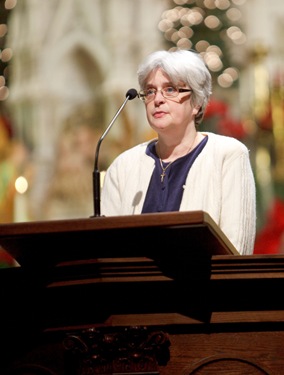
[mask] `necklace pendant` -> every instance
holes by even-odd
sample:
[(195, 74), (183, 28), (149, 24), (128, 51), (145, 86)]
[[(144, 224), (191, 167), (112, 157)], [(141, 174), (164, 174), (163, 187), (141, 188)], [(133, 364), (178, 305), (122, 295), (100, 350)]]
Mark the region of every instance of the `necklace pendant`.
[(161, 175), (160, 174), (161, 178), (161, 182), (163, 182), (165, 175), (166, 175), (164, 169)]

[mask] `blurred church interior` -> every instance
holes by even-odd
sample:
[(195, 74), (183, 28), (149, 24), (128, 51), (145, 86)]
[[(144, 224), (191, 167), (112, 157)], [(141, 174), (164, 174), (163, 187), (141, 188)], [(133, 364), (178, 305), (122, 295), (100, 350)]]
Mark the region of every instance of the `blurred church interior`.
[[(249, 147), (257, 188), (257, 236), (255, 246), (255, 254), (275, 254), (284, 252), (284, 48), (282, 40), (284, 33), (284, 6), (281, 0), (149, 0), (0, 0), (0, 110), (0, 223), (6, 223), (91, 217), (93, 210), (93, 195), (92, 176), (96, 146), (99, 138), (124, 100), (127, 90), (138, 86), (136, 76), (137, 65), (146, 54), (158, 49), (195, 49), (202, 54), (213, 76), (213, 95), (201, 128), (238, 138)], [(153, 136), (146, 122), (143, 103), (136, 99), (128, 104), (101, 146), (99, 167), (103, 172), (115, 156), (125, 149)]]

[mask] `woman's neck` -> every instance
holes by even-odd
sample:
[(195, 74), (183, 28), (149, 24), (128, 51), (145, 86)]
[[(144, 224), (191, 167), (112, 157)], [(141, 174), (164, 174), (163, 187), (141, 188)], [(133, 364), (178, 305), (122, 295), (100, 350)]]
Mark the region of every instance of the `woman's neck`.
[(171, 162), (187, 154), (193, 150), (201, 140), (205, 136), (196, 131), (179, 143), (175, 144), (167, 144), (164, 140), (159, 137), (156, 143), (156, 151), (159, 158), (165, 162)]

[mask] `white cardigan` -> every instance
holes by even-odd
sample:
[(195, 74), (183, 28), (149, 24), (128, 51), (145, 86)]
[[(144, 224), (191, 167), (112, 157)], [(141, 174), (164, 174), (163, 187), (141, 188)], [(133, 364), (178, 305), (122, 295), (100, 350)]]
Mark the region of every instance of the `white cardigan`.
[[(235, 247), (240, 254), (253, 254), (256, 226), (256, 194), (255, 183), (247, 147), (237, 139), (208, 132), (202, 132), (208, 136), (208, 142), (193, 164), (188, 174), (180, 207), (180, 211), (190, 211), (201, 210), (208, 213)], [(141, 213), (148, 187), (155, 164), (154, 159), (144, 153), (150, 140), (125, 151), (116, 158), (110, 166), (105, 174), (101, 196), (101, 214), (105, 216), (113, 216), (137, 214)]]

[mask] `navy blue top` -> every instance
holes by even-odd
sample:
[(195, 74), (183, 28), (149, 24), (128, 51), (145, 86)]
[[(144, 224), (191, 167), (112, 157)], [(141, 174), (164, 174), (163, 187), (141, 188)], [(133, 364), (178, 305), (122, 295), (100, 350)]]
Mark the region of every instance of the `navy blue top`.
[[(155, 161), (155, 168), (152, 175), (147, 192), (142, 211), (142, 213), (167, 212), (172, 211), (178, 211), (179, 209), (183, 193), (183, 188), (189, 171), (192, 165), (207, 143), (208, 137), (206, 136), (191, 152), (177, 159), (168, 166), (162, 183), (161, 180), (162, 169), (160, 164), (160, 160), (156, 152), (155, 146), (156, 141), (151, 142), (147, 147), (146, 154), (152, 157)], [(170, 163), (163, 163), (164, 168)]]

